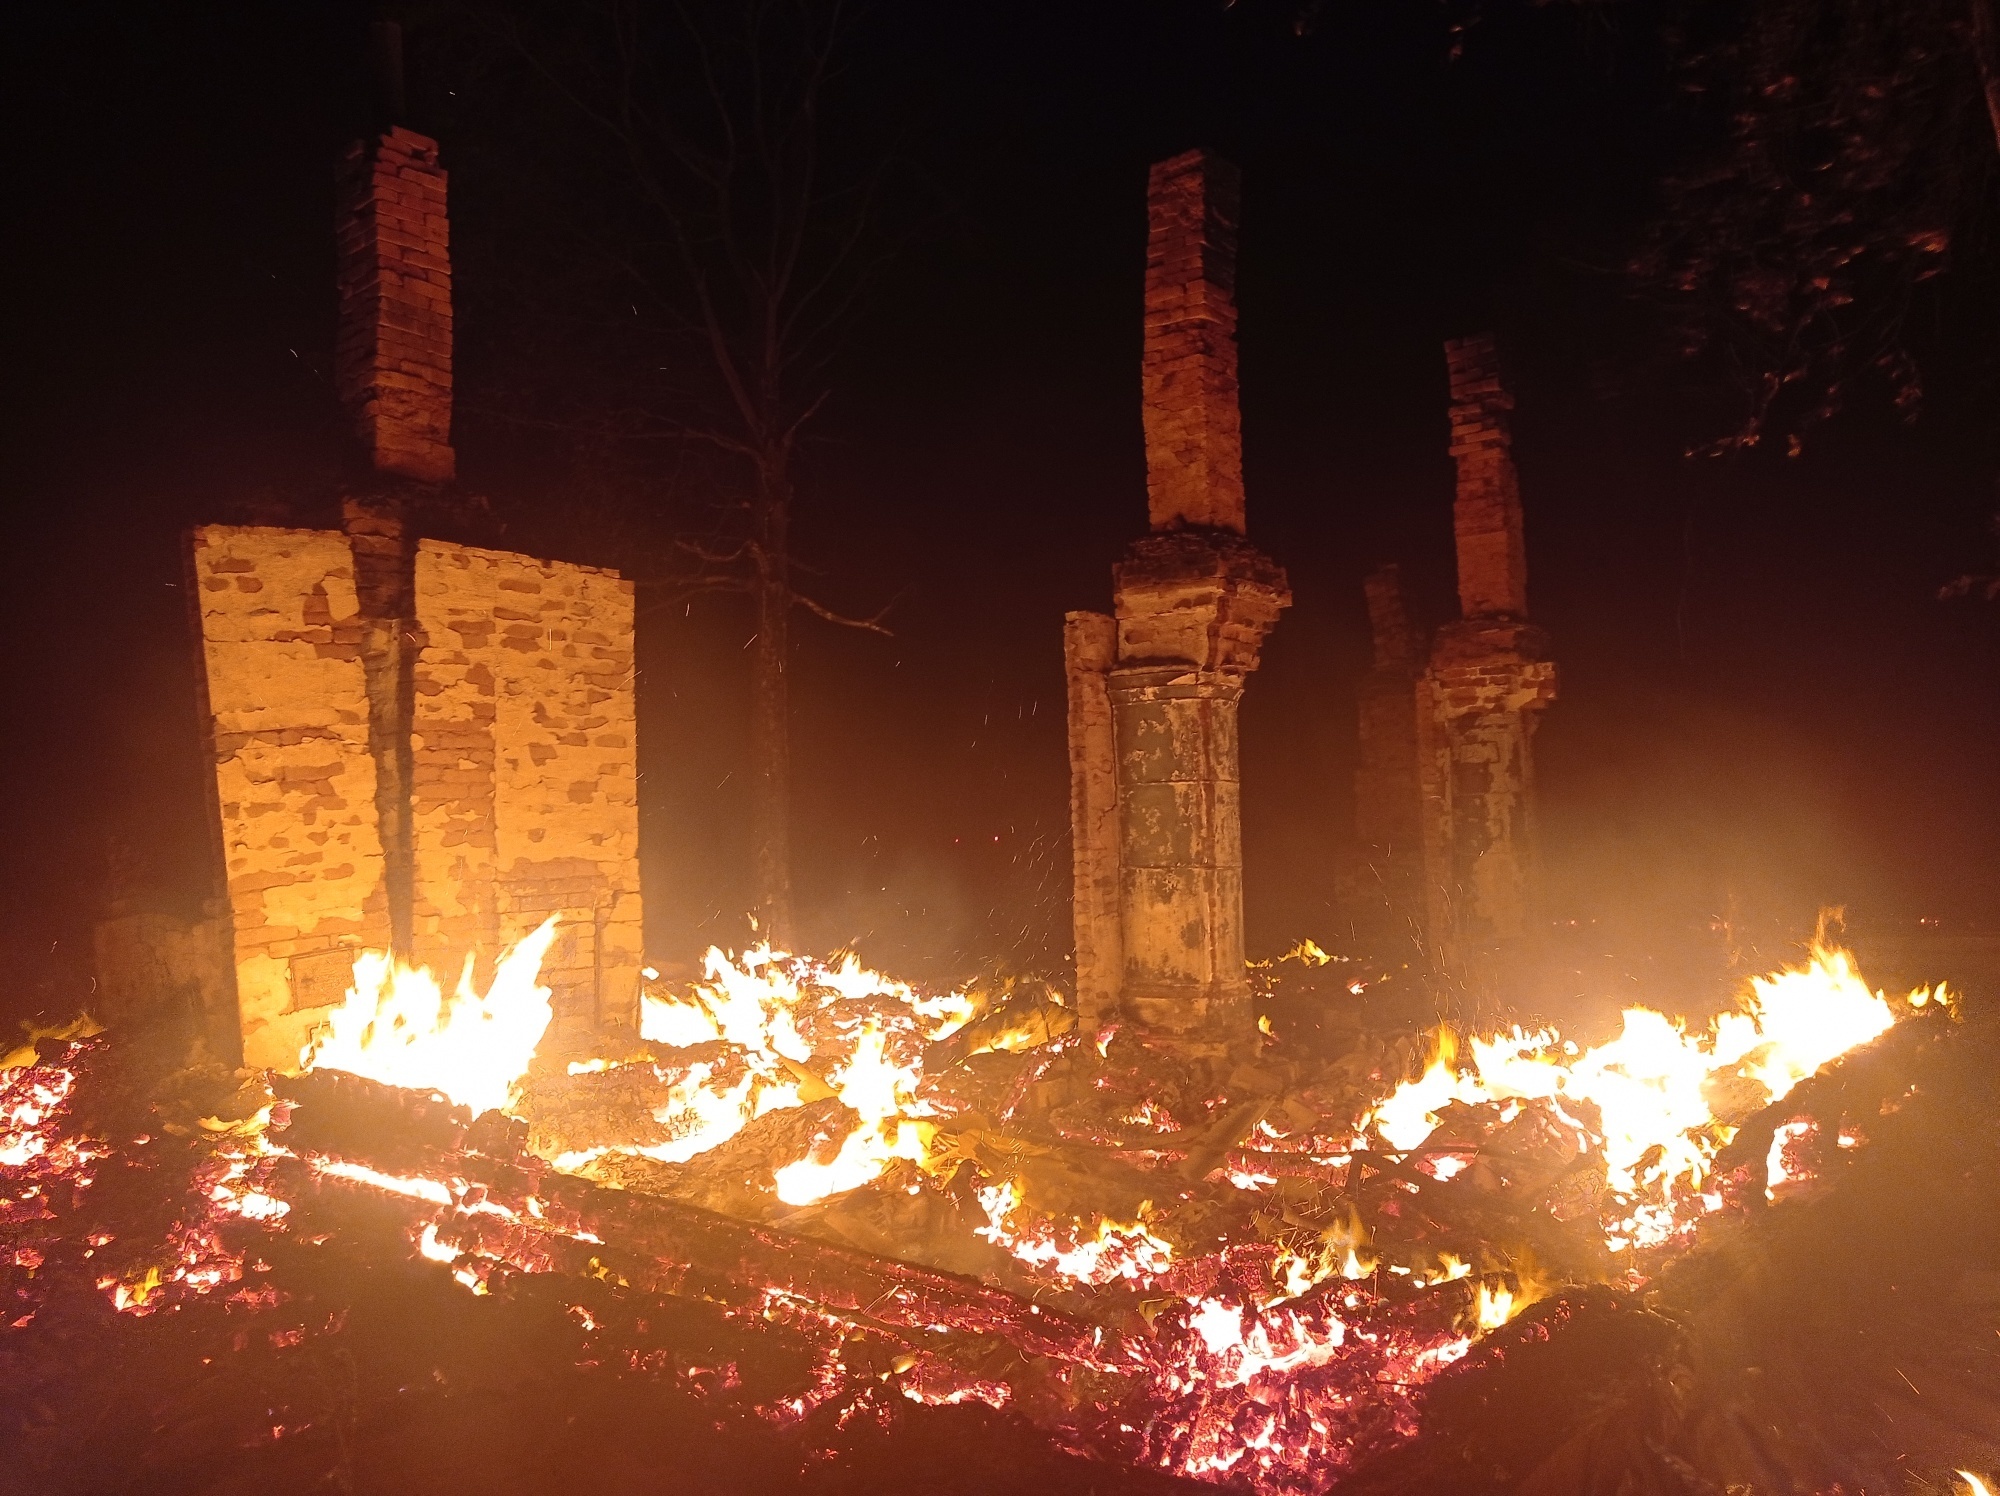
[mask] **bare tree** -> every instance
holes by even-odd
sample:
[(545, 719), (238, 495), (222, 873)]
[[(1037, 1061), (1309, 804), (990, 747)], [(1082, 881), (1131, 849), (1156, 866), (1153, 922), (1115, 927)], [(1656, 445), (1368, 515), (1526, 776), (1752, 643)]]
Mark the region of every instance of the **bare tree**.
[(779, 946), (794, 942), (791, 870), (790, 620), (798, 608), (836, 625), (887, 633), (882, 614), (858, 619), (833, 610), (800, 589), (792, 533), (802, 435), (829, 396), (828, 367), (881, 255), (876, 206), (887, 155), (834, 147), (828, 111), (851, 18), (844, 0), (564, 1), (538, 10), (522, 2), (479, 11), (484, 25), (606, 152), (602, 181), (622, 204), (584, 234), (636, 299), (629, 329), (666, 378), (633, 387), (617, 409), (596, 412), (598, 431), (629, 440), (668, 442), (690, 459), (705, 498), (671, 543), (680, 560), (647, 579), (662, 606), (700, 591), (739, 591), (751, 602), (751, 833), (755, 912), (762, 934)]

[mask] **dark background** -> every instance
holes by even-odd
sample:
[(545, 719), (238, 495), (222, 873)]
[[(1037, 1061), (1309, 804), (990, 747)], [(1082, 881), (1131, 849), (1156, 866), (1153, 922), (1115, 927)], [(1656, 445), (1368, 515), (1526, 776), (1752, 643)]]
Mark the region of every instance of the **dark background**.
[[(1401, 559), (1438, 617), (1452, 600), (1442, 337), (1495, 326), (1514, 364), (1534, 614), (1554, 632), (1564, 688), (1539, 737), (1552, 914), (1655, 1000), (1672, 952), (1716, 946), (1716, 920), (1802, 937), (1827, 902), (1865, 928), (1982, 929), (1996, 918), (1996, 615), (1981, 602), (1939, 603), (1939, 584), (1989, 564), (1994, 462), (1991, 312), (1969, 272), (1928, 310), (1929, 405), (1910, 428), (1863, 404), (1798, 457), (1683, 458), (1719, 418), (1711, 396), (1658, 364), (1621, 266), (1684, 139), (1645, 11), (1490, 10), (1453, 60), (1446, 13), (1413, 0), (1355, 0), (1300, 38), (1266, 12), (1179, 0), (880, 5), (857, 38), (847, 102), (914, 126), (925, 220), (868, 307), (806, 461), (798, 529), (827, 601), (864, 612), (895, 596), (894, 640), (796, 624), (797, 880), (811, 944), (855, 940), (874, 963), (938, 976), (988, 958), (1050, 968), (1067, 954), (1068, 845), (1060, 613), (1108, 606), (1110, 562), (1145, 522), (1137, 372), (1146, 162), (1206, 142), (1243, 164), (1242, 369), (1251, 537), (1289, 568), (1295, 595), (1244, 706), (1246, 887), (1253, 955), (1343, 936), (1333, 866), (1349, 827), (1355, 685), (1367, 653), (1358, 579), (1378, 559)], [(88, 988), (86, 947), (114, 842), (160, 901), (195, 897), (205, 845), (179, 535), (189, 524), (250, 518), (328, 481), (346, 438), (331, 395), (333, 160), (363, 118), (362, 10), (348, 5), (211, 3), (14, 8), (6, 22), (7, 257), (0, 785), (0, 1011), (73, 1005)], [(650, 942), (667, 963), (746, 937), (744, 610), (726, 597), (648, 615), (641, 631), (642, 808)], [(460, 474), (517, 544), (594, 562), (559, 453), (497, 417), (511, 307), (495, 238), (518, 210), (494, 119), (517, 101), (471, 96), (413, 26), (411, 124), (440, 134), (452, 185), (458, 304)]]

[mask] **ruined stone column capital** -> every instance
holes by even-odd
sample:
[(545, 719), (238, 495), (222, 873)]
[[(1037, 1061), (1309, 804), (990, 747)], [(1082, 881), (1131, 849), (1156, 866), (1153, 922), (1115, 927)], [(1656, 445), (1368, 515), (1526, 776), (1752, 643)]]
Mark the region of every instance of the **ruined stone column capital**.
[(1135, 541), (1113, 571), (1120, 662), (1126, 665), (1179, 664), (1240, 677), (1256, 669), (1262, 642), (1291, 598), (1285, 571), (1240, 536), (1216, 531), (1187, 529), (1150, 534)]
[(1216, 671), (1190, 668), (1178, 663), (1121, 667), (1108, 672), (1109, 694), (1114, 707), (1165, 701), (1207, 701), (1233, 704), (1240, 700), (1245, 686), (1245, 675), (1240, 671)]
[(1428, 674), (1435, 714), (1442, 721), (1484, 713), (1538, 711), (1556, 699), (1558, 682), (1546, 632), (1533, 624), (1503, 619), (1467, 619), (1445, 625), (1438, 633)]

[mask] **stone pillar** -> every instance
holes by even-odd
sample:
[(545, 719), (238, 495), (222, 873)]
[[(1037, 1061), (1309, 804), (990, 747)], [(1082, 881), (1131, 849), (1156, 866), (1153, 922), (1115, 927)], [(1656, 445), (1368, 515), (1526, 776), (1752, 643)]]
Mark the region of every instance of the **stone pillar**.
[(1064, 636), (1071, 780), (1070, 809), (1072, 823), (1076, 981), (1079, 1011), (1092, 1026), (1100, 1026), (1114, 1017), (1123, 963), (1120, 917), (1121, 900), (1116, 751), (1108, 675), (1117, 659), (1117, 625), (1109, 616), (1085, 612), (1066, 614)]
[(1419, 723), (1429, 877), (1429, 922), (1440, 965), (1483, 997), (1533, 939), (1535, 904), (1533, 733), (1538, 713), (1556, 697), (1556, 676), (1544, 632), (1528, 622), (1521, 501), (1511, 450), (1510, 398), (1501, 381), (1493, 339), (1482, 335), (1446, 343), (1452, 398), (1452, 451), (1458, 474), (1455, 522), (1461, 618), (1439, 630), (1419, 692)]
[(1243, 948), (1237, 706), (1264, 637), (1290, 599), (1283, 572), (1242, 538), (1244, 520), (1233, 293), (1237, 179), (1233, 166), (1198, 150), (1155, 165), (1150, 174), (1142, 387), (1151, 534), (1135, 542), (1114, 570), (1115, 618), (1073, 613), (1067, 620), (1078, 985), (1085, 1014), (1117, 1020), (1188, 1057), (1216, 1056), (1253, 1041)]
[(1342, 904), (1350, 913), (1357, 937), (1376, 954), (1427, 945), (1422, 794), (1419, 769), (1418, 708), (1419, 653), (1398, 566), (1386, 563), (1369, 574), (1364, 583), (1373, 643), (1373, 663), (1359, 690), (1359, 760), (1355, 777), (1356, 854), (1342, 879)]
[(1163, 1036), (1187, 1052), (1220, 1052), (1251, 1037), (1242, 925), (1242, 865), (1237, 712), (1245, 678), (1257, 665), (1260, 643), (1290, 598), (1282, 570), (1242, 539), (1178, 530), (1138, 540), (1115, 570), (1119, 664), (1108, 675), (1117, 756), (1122, 971), (1119, 1006), (1144, 1032)]
[(340, 322), (335, 351), (335, 388), (377, 470), (430, 483), (448, 482), (455, 476), (455, 455), (451, 446), (453, 330), (445, 172), (439, 167), (437, 142), (396, 126), (373, 141), (353, 143), (342, 162), (337, 227), (337, 279), (340, 301)]

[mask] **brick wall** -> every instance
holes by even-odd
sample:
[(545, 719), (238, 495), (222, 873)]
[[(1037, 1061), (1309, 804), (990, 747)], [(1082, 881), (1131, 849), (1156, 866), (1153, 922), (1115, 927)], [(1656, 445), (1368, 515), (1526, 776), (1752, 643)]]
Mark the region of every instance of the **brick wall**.
[(377, 469), (429, 482), (449, 482), (456, 471), (451, 439), (452, 394), (452, 316), (445, 172), (439, 167), (437, 142), (397, 126), (376, 140), (352, 144), (342, 164), (337, 229), (337, 280), (341, 309), (335, 361), (335, 387)]
[(232, 918), (237, 1002), (245, 1059), (251, 1065), (292, 1066), (321, 1006), (341, 1000), (356, 948), (387, 946), (390, 934), (362, 651), (363, 625), (348, 542), (337, 533), (261, 528), (207, 527), (192, 536), (191, 568), (202, 635), (210, 745), (213, 751), (227, 896)]
[(612, 572), (424, 540), (415, 556), (415, 623), (423, 644), (415, 666), (412, 747), (413, 944), (421, 959), (447, 964), (476, 948), (489, 957), (555, 912), (563, 922), (543, 971), (564, 1021), (635, 1023), (643, 954), (638, 877), (632, 585)]
[[(501, 951), (552, 913), (561, 917), (558, 941), (542, 967), (563, 1024), (636, 1023), (643, 934), (638, 875), (632, 586), (611, 572), (425, 540), (412, 549), (413, 617), (374, 618), (356, 584), (356, 555), (382, 536), (214, 526), (194, 533), (192, 545), (234, 958), (237, 1013), (248, 1063), (290, 1068), (324, 1007), (343, 999), (356, 951), (400, 944), (450, 986), (469, 953), (482, 990)], [(383, 807), (378, 765), (395, 758), (407, 764), (409, 799)], [(408, 828), (407, 893), (397, 889), (383, 827)], [(381, 637), (392, 624), (402, 647), (387, 651)]]
[(1150, 523), (1157, 530), (1196, 524), (1243, 532), (1244, 513), (1234, 284), (1239, 185), (1237, 168), (1210, 151), (1192, 151), (1153, 165), (1149, 179), (1149, 233), (1145, 282), (1142, 384)]

